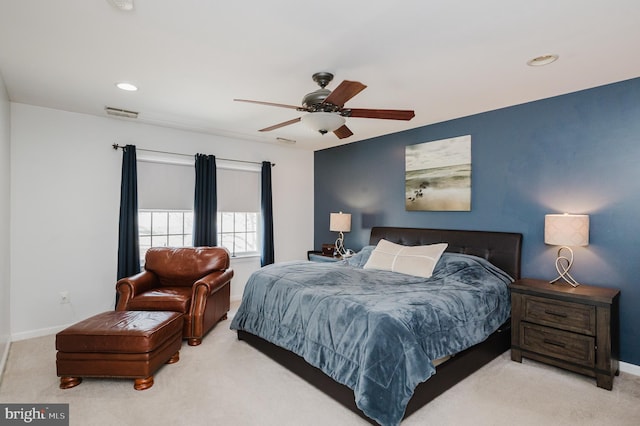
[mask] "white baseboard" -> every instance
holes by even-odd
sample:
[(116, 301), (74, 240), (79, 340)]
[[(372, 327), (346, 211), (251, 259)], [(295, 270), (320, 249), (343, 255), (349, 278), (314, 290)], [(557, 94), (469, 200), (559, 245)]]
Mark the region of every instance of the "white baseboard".
[(0, 382), (1, 384), (5, 368), (8, 358), (10, 348), (11, 344), (11, 340), (7, 339), (3, 353), (0, 359)]
[(28, 331), (24, 332), (16, 333), (12, 335), (12, 341), (17, 341), (24, 340), (32, 338), (41, 337), (56, 334), (59, 332), (72, 325), (71, 323), (66, 325), (58, 326)]
[(638, 365), (628, 363), (624, 362), (620, 362), (619, 365), (620, 371), (626, 373), (635, 375), (640, 376), (640, 366)]

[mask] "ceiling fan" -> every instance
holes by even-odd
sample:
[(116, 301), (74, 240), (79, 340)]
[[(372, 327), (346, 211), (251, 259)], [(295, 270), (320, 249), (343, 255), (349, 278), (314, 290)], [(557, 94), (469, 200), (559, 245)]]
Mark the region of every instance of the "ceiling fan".
[(344, 104), (367, 87), (361, 82), (345, 80), (332, 91), (325, 88), (335, 76), (327, 71), (313, 74), (312, 78), (321, 88), (303, 96), (302, 106), (298, 106), (243, 99), (234, 99), (234, 101), (251, 103), (293, 109), (309, 113), (299, 117), (258, 130), (262, 132), (270, 131), (302, 121), (323, 135), (329, 132), (333, 132), (340, 139), (346, 138), (353, 135), (352, 131), (345, 125), (345, 117), (369, 118), (399, 120), (411, 120), (415, 115), (413, 110), (368, 109), (354, 108), (345, 108)]

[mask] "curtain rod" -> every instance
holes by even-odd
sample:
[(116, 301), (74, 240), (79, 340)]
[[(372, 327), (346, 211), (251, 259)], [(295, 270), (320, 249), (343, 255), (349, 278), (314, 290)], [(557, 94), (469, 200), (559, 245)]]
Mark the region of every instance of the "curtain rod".
[[(185, 154), (166, 151), (155, 150), (140, 148), (136, 148), (136, 150), (149, 152), (166, 154), (183, 156), (188, 157), (194, 157), (194, 155)], [(216, 157), (218, 159), (226, 161), (245, 163), (261, 165), (263, 163), (260, 162), (241, 160)], [(124, 149), (126, 147), (114, 143), (112, 146), (114, 150), (120, 149)], [(275, 167), (276, 163), (271, 163), (271, 167)]]

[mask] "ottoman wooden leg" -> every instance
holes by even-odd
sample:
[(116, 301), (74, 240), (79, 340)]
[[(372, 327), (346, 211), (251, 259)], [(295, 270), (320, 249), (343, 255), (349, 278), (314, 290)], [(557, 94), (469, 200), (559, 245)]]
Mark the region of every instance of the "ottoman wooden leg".
[(200, 338), (189, 338), (188, 341), (188, 345), (191, 346), (197, 346), (201, 344), (202, 343), (202, 339)]
[(153, 376), (150, 376), (146, 378), (139, 378), (135, 379), (134, 384), (134, 389), (139, 390), (145, 390), (153, 386), (154, 382)]
[(167, 364), (171, 364), (175, 363), (179, 361), (179, 351), (178, 351), (165, 363)]
[(82, 382), (82, 378), (78, 377), (61, 377), (60, 380), (60, 386), (58, 386), (62, 389), (67, 389), (72, 388), (78, 385)]

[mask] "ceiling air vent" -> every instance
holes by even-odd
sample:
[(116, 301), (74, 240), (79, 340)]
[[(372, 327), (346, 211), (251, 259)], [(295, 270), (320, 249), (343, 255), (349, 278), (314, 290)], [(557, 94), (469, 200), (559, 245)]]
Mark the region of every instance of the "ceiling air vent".
[(296, 142), (296, 140), (289, 139), (281, 137), (277, 137), (276, 140), (283, 143), (290, 144), (295, 144)]
[(117, 8), (123, 11), (129, 11), (133, 10), (134, 6), (133, 4), (133, 0), (109, 0), (109, 4), (110, 3)]
[(124, 118), (128, 118), (135, 119), (138, 117), (138, 112), (121, 109), (109, 107), (105, 107), (105, 112), (106, 110), (107, 115)]

